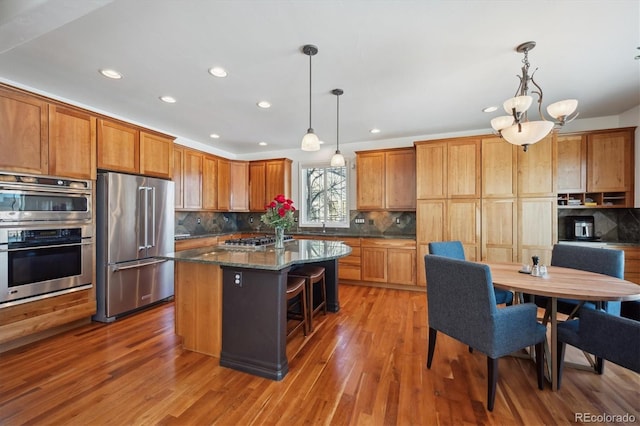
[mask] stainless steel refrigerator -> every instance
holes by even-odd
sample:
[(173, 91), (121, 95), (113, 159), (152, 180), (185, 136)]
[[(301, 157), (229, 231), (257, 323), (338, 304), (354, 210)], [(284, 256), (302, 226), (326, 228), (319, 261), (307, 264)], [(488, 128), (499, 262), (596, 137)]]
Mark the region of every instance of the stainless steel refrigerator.
[(167, 180), (109, 172), (100, 172), (97, 179), (96, 206), (96, 280), (97, 312), (92, 319), (103, 322), (111, 322), (123, 315), (173, 296), (174, 292), (174, 262), (153, 257), (174, 251), (174, 183)]

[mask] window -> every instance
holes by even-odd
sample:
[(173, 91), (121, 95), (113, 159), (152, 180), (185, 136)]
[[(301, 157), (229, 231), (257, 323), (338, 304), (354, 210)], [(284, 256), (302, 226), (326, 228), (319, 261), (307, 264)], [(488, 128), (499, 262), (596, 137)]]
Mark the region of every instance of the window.
[(301, 165), (300, 176), (301, 180), (300, 185), (301, 200), (299, 216), (300, 226), (320, 226), (324, 223), (327, 227), (349, 227), (348, 194), (347, 167), (332, 167), (326, 164), (322, 165), (315, 164), (313, 165)]

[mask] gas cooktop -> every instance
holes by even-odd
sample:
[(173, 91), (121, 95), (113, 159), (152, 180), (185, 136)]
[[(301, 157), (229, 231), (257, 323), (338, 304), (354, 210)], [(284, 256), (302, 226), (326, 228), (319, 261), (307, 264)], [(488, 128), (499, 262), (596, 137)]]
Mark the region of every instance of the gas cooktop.
[[(246, 238), (230, 239), (223, 241), (225, 242), (218, 247), (226, 248), (235, 249), (257, 249), (276, 244), (275, 243), (275, 235), (265, 235), (263, 236), (254, 237)], [(293, 239), (292, 235), (285, 235), (284, 240), (285, 242)]]

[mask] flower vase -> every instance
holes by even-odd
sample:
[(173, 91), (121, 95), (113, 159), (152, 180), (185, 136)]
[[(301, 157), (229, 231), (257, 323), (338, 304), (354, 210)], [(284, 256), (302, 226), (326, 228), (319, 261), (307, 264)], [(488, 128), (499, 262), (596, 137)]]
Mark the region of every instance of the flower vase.
[(275, 249), (284, 249), (284, 227), (280, 226), (276, 226), (275, 229)]

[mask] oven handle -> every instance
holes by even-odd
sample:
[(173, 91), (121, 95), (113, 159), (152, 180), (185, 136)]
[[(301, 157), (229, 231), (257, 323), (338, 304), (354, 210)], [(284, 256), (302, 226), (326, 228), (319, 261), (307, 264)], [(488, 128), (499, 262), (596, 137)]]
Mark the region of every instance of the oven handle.
[(10, 248), (6, 249), (0, 248), (0, 252), (6, 251), (8, 252), (12, 252), (28, 250), (39, 249), (44, 249), (64, 247), (70, 247), (88, 245), (93, 245), (93, 241), (86, 242), (74, 243), (64, 244), (60, 244), (41, 246), (33, 246), (18, 248)]
[(133, 269), (139, 268), (152, 265), (161, 263), (169, 261), (166, 259), (155, 259), (147, 262), (136, 262), (135, 264), (131, 264), (124, 266), (116, 265), (112, 265), (112, 268), (113, 272), (116, 272), (124, 270)]

